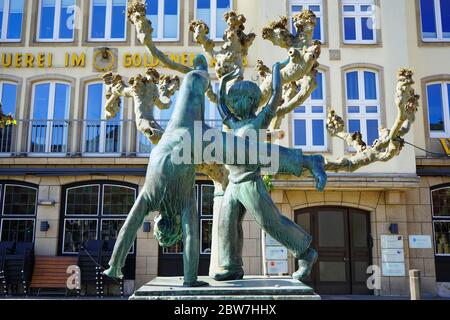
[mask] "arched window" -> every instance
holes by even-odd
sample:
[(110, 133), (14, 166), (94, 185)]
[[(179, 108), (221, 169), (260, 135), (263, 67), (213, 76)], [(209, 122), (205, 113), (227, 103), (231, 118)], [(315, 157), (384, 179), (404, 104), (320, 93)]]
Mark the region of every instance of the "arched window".
[(434, 229), (435, 245), (436, 256), (450, 256), (450, 185), (445, 186), (437, 186), (431, 190), (432, 206), (433, 225)]
[(60, 250), (62, 254), (76, 254), (83, 243), (89, 240), (115, 240), (119, 231), (125, 220), (135, 201), (138, 189), (135, 185), (111, 181), (99, 181), (86, 184), (71, 185), (63, 188), (63, 205), (62, 214)]
[(346, 82), (346, 103), (348, 123), (348, 132), (361, 132), (364, 140), (368, 145), (372, 145), (379, 136), (378, 130), (380, 125), (380, 117), (381, 111), (379, 81), (379, 76), (377, 71), (366, 69), (358, 69), (345, 72)]
[[(2, 107), (2, 112), (5, 114), (10, 114), (14, 117), (16, 113), (17, 103), (17, 84), (13, 82), (5, 81), (0, 81), (0, 100)], [(12, 152), (14, 128), (14, 126), (7, 126), (7, 127), (0, 129), (0, 153), (4, 153), (8, 154)]]
[(86, 86), (85, 114), (84, 127), (84, 139), (83, 152), (88, 155), (93, 154), (115, 155), (120, 154), (121, 150), (122, 134), (122, 110), (114, 118), (107, 121), (104, 108), (105, 102), (105, 87), (103, 83), (95, 82), (96, 83), (91, 83)]
[(62, 82), (41, 82), (33, 85), (32, 100), (32, 109), (29, 151), (32, 153), (67, 153), (67, 148), (68, 122), (68, 117), (70, 101), (70, 92), (71, 88), (69, 84)]
[(428, 111), (428, 115), (430, 135), (431, 138), (450, 138), (450, 82), (434, 82), (427, 84), (426, 88)]
[(323, 72), (319, 72), (316, 79), (317, 87), (315, 90), (302, 106), (297, 107), (294, 111), (293, 116), (293, 143), (294, 147), (302, 148), (305, 151), (318, 152), (327, 150), (326, 129), (325, 123), (326, 115), (326, 104), (325, 77)]
[(1, 213), (0, 218), (1, 222), (0, 241), (33, 242), (34, 240), (38, 190), (36, 186), (20, 183), (5, 181), (0, 182), (1, 206)]

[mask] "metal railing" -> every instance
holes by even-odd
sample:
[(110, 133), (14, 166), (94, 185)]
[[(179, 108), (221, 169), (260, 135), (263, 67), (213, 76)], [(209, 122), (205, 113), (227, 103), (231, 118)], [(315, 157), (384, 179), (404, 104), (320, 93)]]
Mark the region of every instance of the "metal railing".
[[(30, 120), (18, 119), (16, 125), (0, 129), (0, 156), (20, 155), (25, 156), (65, 156), (76, 154), (88, 156), (104, 156), (108, 155), (115, 156), (124, 156), (132, 154), (139, 155), (147, 155), (151, 152), (153, 145), (142, 133), (138, 131), (134, 120), (54, 120), (40, 119)], [(218, 129), (222, 128), (222, 120), (206, 120), (205, 124)], [(166, 128), (169, 120), (157, 120), (161, 127)]]

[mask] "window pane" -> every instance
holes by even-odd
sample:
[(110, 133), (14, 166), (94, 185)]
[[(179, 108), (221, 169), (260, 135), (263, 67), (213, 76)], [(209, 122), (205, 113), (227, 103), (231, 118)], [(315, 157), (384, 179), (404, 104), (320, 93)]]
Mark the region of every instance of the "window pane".
[(213, 220), (201, 220), (201, 254), (211, 254), (212, 233), (212, 228)]
[(5, 186), (4, 205), (4, 210), (3, 214), (26, 215), (35, 215), (36, 211), (36, 201), (37, 191), (32, 188), (21, 186), (7, 185)]
[(357, 132), (361, 132), (360, 121), (358, 120), (349, 120), (349, 132), (352, 133)]
[(316, 100), (323, 100), (324, 96), (323, 83), (323, 74), (319, 72), (316, 77), (317, 88), (314, 90), (311, 96), (311, 99)]
[(446, 38), (450, 38), (450, 1), (448, 0), (442, 0), (440, 1), (441, 15), (442, 27), (443, 33), (443, 37)]
[(126, 18), (125, 19), (126, 11), (126, 0), (112, 0), (113, 2), (112, 12), (111, 27), (111, 38), (116, 39), (121, 39), (125, 38), (125, 34)]
[(63, 251), (66, 253), (74, 253), (78, 252), (82, 244), (89, 240), (96, 240), (97, 236), (97, 220), (70, 220), (65, 220), (64, 233), (64, 246)]
[(178, 21), (178, 0), (165, 0), (164, 3), (164, 38), (170, 38), (174, 39), (178, 38), (178, 28), (179, 30)]
[(91, 21), (91, 37), (94, 38), (105, 38), (106, 11), (106, 0), (93, 0), (93, 5)]
[(361, 20), (362, 36), (362, 40), (374, 40), (374, 30), (373, 19), (371, 18), (363, 17)]
[(352, 100), (357, 100), (359, 99), (358, 80), (358, 73), (359, 72), (355, 71), (354, 72), (350, 72), (346, 74), (347, 83), (347, 99)]
[(344, 5), (344, 12), (354, 12), (355, 10), (355, 6), (351, 5)]
[(34, 220), (18, 220), (2, 219), (1, 241), (29, 242), (33, 242), (34, 236)]
[(4, 1), (6, 0), (0, 0), (0, 38), (1, 38), (3, 30), (2, 28), (3, 24), (3, 20), (4, 6)]
[(201, 215), (213, 215), (214, 199), (214, 186), (209, 186), (203, 185), (202, 188), (202, 210)]
[(360, 107), (358, 106), (349, 106), (348, 109), (348, 113), (360, 113)]
[(376, 74), (373, 72), (364, 71), (364, 77), (365, 95), (365, 99), (370, 99), (375, 100), (377, 99), (376, 80)]
[(433, 131), (445, 131), (444, 126), (443, 102), (442, 92), (442, 88), (441, 84), (434, 84), (427, 87), (428, 105), (429, 120), (430, 130)]
[(299, 5), (293, 5), (292, 8), (292, 12), (294, 13), (298, 13), (302, 11), (303, 6)]
[(313, 37), (314, 40), (322, 40), (321, 33), (321, 18), (319, 17), (317, 17), (317, 24), (314, 30)]
[(127, 215), (130, 211), (135, 201), (135, 191), (134, 189), (118, 186), (106, 185), (104, 186), (103, 205), (103, 215)]
[(31, 152), (45, 152), (46, 140), (47, 135), (49, 100), (50, 87), (50, 83), (46, 83), (44, 84), (40, 84), (35, 86), (33, 114), (32, 128), (31, 139)]
[(198, 20), (202, 20), (203, 21), (209, 26), (211, 25), (211, 0), (197, 0), (197, 7), (196, 16)]
[(66, 208), (66, 215), (98, 215), (99, 191), (99, 185), (94, 185), (92, 186), (87, 186), (72, 188), (67, 191)]
[(151, 21), (153, 29), (154, 29), (153, 34), (153, 38), (157, 38), (158, 32), (158, 0), (146, 0), (146, 15), (147, 19)]
[(435, 15), (434, 1), (428, 0), (421, 0), (420, 2), (421, 10), (422, 30), (422, 34), (424, 38), (437, 38), (436, 22)]
[(67, 132), (68, 126), (65, 120), (67, 117), (69, 106), (69, 99), (70, 89), (69, 85), (57, 83), (55, 86), (55, 104), (53, 107), (52, 137), (51, 152), (66, 152), (67, 140)]
[(450, 188), (443, 188), (445, 189), (436, 190), (432, 191), (433, 213), (434, 216), (450, 216)]
[(313, 139), (313, 145), (316, 146), (323, 146), (325, 145), (324, 138), (324, 121), (322, 120), (314, 120), (312, 121)]
[(224, 32), (227, 27), (227, 25), (224, 19), (224, 14), (230, 10), (231, 8), (230, 4), (230, 0), (217, 0), (216, 22), (216, 38), (222, 38)]
[(15, 84), (3, 83), (1, 100), (3, 113), (8, 114), (10, 114), (14, 116), (16, 109), (17, 87)]
[(102, 116), (103, 90), (103, 84), (99, 83), (97, 84), (93, 84), (88, 86), (87, 108), (86, 107), (87, 113), (85, 116), (86, 120), (87, 120), (86, 125), (85, 139), (86, 143), (86, 152), (99, 152), (100, 136), (100, 130), (101, 124), (100, 120)]
[(24, 0), (11, 0), (10, 3), (10, 9), (8, 22), (7, 33), (7, 38), (10, 39), (21, 39), (22, 23), (23, 10), (24, 4)]
[(117, 236), (125, 221), (126, 220), (102, 220), (101, 223), (101, 235), (99, 239), (108, 241), (109, 240), (116, 240)]
[(306, 113), (306, 109), (305, 106), (299, 106), (301, 107), (297, 107), (294, 111), (294, 113)]
[(435, 238), (435, 242), (436, 254), (444, 255), (450, 255), (450, 221), (435, 221), (434, 224)]
[(299, 146), (306, 146), (306, 121), (304, 120), (294, 120), (294, 145)]
[(344, 24), (345, 36), (345, 40), (356, 40), (356, 23), (355, 18), (344, 18)]
[(55, 1), (57, 0), (41, 0), (41, 7), (40, 26), (40, 30), (39, 35), (40, 39), (51, 39), (53, 38), (55, 14)]
[(366, 109), (366, 113), (378, 113), (378, 107), (376, 106), (367, 106)]
[(311, 108), (311, 112), (316, 114), (319, 113), (323, 113), (324, 111), (324, 107), (322, 106), (312, 106)]
[(75, 0), (62, 0), (61, 9), (60, 19), (60, 23), (59, 38), (62, 39), (73, 39), (73, 34), (75, 26), (75, 16), (74, 18), (75, 12)]
[(378, 120), (367, 120), (367, 124), (366, 122), (367, 128), (367, 143), (368, 145), (372, 145), (375, 140), (378, 139)]

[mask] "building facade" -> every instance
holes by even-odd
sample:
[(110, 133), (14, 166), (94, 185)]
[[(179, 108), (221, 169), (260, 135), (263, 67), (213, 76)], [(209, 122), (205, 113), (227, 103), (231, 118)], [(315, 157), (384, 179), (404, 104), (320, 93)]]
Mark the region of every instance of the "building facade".
[[(446, 0), (282, 0), (147, 0), (147, 14), (153, 25), (155, 42), (172, 60), (191, 66), (194, 55), (203, 51), (192, 40), (187, 24), (194, 18), (202, 19), (210, 26), (211, 37), (219, 43), (226, 25), (221, 16), (231, 8), (247, 16), (246, 29), (259, 34), (249, 52), (245, 73), (247, 78), (259, 81), (254, 67), (258, 58), (269, 64), (284, 58), (285, 52), (262, 39), (260, 31), (270, 21), (308, 8), (316, 13), (319, 21), (314, 36), (323, 43), (317, 88), (310, 98), (283, 121), (282, 128), (286, 133), (280, 144), (301, 149), (308, 153), (321, 153), (330, 158), (351, 153), (342, 142), (330, 138), (325, 129), (326, 109), (332, 107), (343, 116), (350, 131), (360, 131), (367, 142), (372, 143), (378, 136), (378, 126), (391, 127), (397, 115), (394, 99), (397, 69), (404, 66), (414, 67), (417, 93), (422, 96), (416, 122), (405, 140), (434, 153), (429, 153), (406, 145), (399, 156), (387, 163), (373, 164), (352, 174), (331, 174), (325, 193), (316, 192), (310, 178), (275, 177), (272, 197), (282, 212), (313, 234), (320, 257), (309, 282), (319, 293), (405, 295), (409, 294), (408, 269), (421, 270), (423, 292), (432, 295), (450, 295), (450, 160), (445, 155), (450, 153), (450, 65), (445, 63), (450, 53), (450, 3)], [(18, 125), (2, 129), (0, 139), (1, 241), (34, 241), (36, 254), (49, 256), (76, 255), (84, 241), (91, 239), (114, 240), (143, 183), (151, 145), (136, 131), (132, 101), (124, 98), (121, 114), (106, 122), (104, 111), (104, 86), (100, 77), (108, 69), (129, 77), (144, 72), (146, 67), (154, 67), (162, 74), (174, 74), (149, 55), (137, 39), (134, 28), (126, 20), (126, 0), (0, 0), (0, 97), (4, 113), (12, 113)], [(179, 275), (182, 269), (182, 245), (160, 250), (151, 232), (142, 228), (130, 255), (135, 267), (129, 278), (130, 287), (138, 287), (159, 275)], [(214, 187), (206, 177), (199, 176), (196, 185), (201, 232), (201, 274), (207, 274), (210, 254)], [(263, 273), (261, 232), (251, 216), (244, 219), (244, 267), (247, 274)], [(370, 291), (366, 286), (368, 266), (379, 266), (380, 284)], [(205, 118), (214, 125), (221, 125), (215, 104), (207, 102)], [(155, 117), (164, 124), (170, 117), (170, 110), (155, 110)], [(295, 260), (289, 257), (289, 273), (295, 269)], [(397, 248), (385, 236), (397, 236)], [(48, 222), (49, 229), (41, 228), (41, 222)], [(218, 82), (211, 68), (212, 82)], [(414, 244), (414, 240), (422, 241), (422, 247)]]

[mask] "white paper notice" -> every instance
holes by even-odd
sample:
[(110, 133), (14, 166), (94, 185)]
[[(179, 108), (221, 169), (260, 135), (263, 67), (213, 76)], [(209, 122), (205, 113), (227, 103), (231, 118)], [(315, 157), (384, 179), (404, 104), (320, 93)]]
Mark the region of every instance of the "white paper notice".
[(382, 263), (382, 270), (383, 276), (400, 277), (406, 276), (405, 275), (405, 264), (403, 263)]

